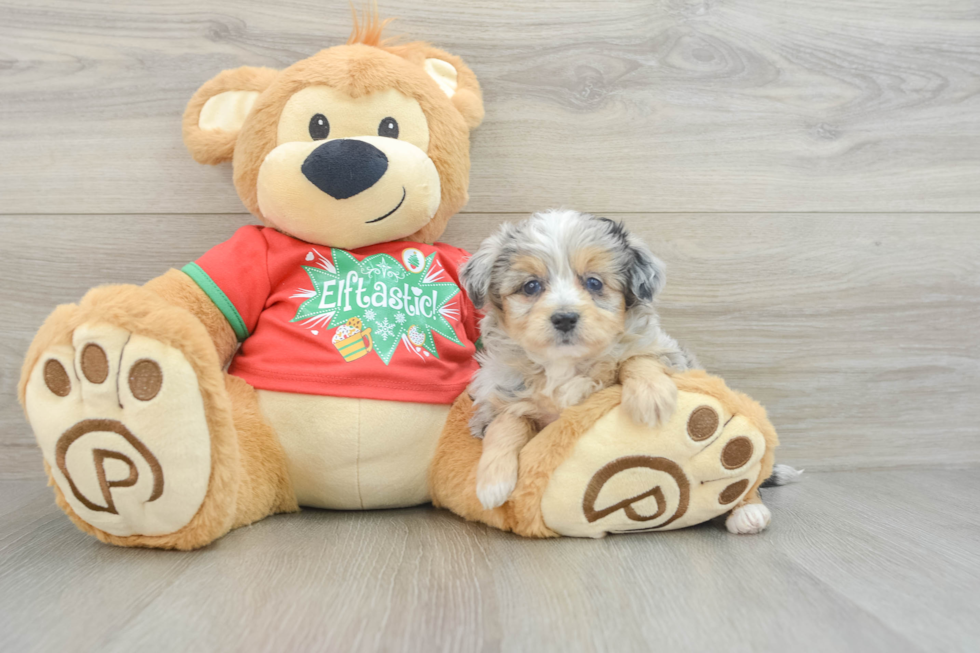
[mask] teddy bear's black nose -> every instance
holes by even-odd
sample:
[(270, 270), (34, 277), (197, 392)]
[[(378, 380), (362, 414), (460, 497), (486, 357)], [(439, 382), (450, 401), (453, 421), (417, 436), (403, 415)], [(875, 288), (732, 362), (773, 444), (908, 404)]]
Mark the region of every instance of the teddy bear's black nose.
[(349, 139), (334, 139), (326, 142), (313, 150), (303, 163), (301, 169), (305, 177), (318, 188), (335, 199), (347, 199), (373, 186), (386, 172), (388, 165), (388, 159), (382, 151), (367, 142)]

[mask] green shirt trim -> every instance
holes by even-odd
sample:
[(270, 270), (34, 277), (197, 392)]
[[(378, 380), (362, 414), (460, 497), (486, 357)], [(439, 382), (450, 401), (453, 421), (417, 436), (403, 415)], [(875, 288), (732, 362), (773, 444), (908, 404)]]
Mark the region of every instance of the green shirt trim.
[(227, 320), (237, 336), (238, 341), (244, 341), (249, 335), (248, 330), (239, 312), (226, 295), (198, 264), (193, 262), (183, 266), (182, 271), (188, 275), (214, 303)]

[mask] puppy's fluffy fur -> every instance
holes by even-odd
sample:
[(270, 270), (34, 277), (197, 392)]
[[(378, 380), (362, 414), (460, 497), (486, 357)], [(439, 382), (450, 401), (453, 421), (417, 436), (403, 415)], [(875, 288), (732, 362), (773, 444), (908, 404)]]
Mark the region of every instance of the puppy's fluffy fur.
[(653, 301), (665, 284), (664, 264), (640, 241), (612, 220), (566, 210), (556, 210), (535, 214), (521, 223), (506, 224), (485, 242), (461, 270), (462, 281), (472, 301), (486, 312), (481, 324), (483, 351), (478, 355), (481, 365), (470, 388), (476, 407), (470, 426), (474, 435), (484, 438), (482, 457), (478, 468), (477, 491), (482, 504), (488, 509), (504, 504), (516, 484), (518, 453), (525, 443), (564, 409), (617, 382), (623, 385), (622, 408), (637, 422), (655, 426), (669, 419), (675, 407), (677, 390), (667, 371), (698, 367), (697, 361), (660, 328)]

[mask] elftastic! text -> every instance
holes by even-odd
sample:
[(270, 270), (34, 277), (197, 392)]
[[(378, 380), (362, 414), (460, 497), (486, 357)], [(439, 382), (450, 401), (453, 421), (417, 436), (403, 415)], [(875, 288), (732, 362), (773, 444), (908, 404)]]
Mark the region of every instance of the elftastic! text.
[(387, 253), (374, 254), (359, 260), (345, 250), (331, 249), (331, 260), (314, 251), (306, 258), (316, 264), (303, 266), (313, 285), (313, 289), (301, 288), (292, 296), (304, 299), (291, 322), (300, 322), (314, 337), (323, 329), (335, 328), (356, 317), (372, 334), (374, 350), (387, 365), (400, 340), (417, 355), (422, 348), (438, 358), (438, 352), (432, 333), (437, 333), (456, 345), (463, 346), (452, 323), (460, 321), (460, 290), (439, 262), (434, 252), (425, 257), (416, 247), (407, 247), (399, 252), (401, 260)]

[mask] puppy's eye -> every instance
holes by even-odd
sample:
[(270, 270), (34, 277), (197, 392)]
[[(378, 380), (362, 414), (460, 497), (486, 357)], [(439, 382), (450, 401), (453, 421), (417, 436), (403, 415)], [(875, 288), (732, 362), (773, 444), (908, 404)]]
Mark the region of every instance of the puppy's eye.
[(380, 123), (378, 129), (378, 136), (393, 138), (397, 139), (399, 135), (399, 127), (397, 121), (391, 117), (385, 117)]
[(328, 137), (330, 129), (329, 123), (326, 117), (322, 114), (317, 113), (311, 119), (309, 125), (309, 132), (313, 140), (323, 140)]
[(587, 289), (591, 292), (595, 292), (596, 293), (601, 291), (603, 287), (603, 282), (599, 279), (595, 277), (588, 277), (585, 284)]
[(535, 295), (541, 292), (542, 288), (541, 283), (537, 280), (532, 279), (526, 282), (522, 288), (522, 292), (526, 295), (531, 296)]

